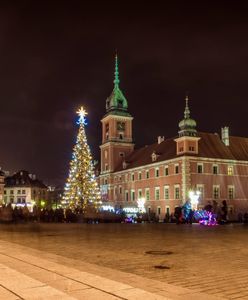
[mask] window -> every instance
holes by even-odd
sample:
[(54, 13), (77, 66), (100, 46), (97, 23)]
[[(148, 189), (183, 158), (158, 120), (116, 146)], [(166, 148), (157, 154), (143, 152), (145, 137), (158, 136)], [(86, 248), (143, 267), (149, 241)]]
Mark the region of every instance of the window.
[(123, 180), (122, 179), (121, 175), (120, 177), (119, 175), (119, 181)]
[(139, 189), (138, 192), (138, 197), (139, 199), (142, 198), (142, 189)]
[(193, 152), (194, 151), (194, 147), (193, 146), (189, 146), (189, 151)]
[(17, 201), (18, 204), (22, 203), (21, 202), (21, 198), (18, 198)]
[(138, 180), (141, 180), (142, 178), (142, 173), (140, 171), (138, 174)]
[(131, 200), (134, 201), (135, 201), (135, 191), (133, 190), (131, 190)]
[(146, 170), (146, 179), (149, 179), (149, 170)]
[(228, 199), (232, 200), (233, 198), (234, 200), (234, 186), (228, 186)]
[(119, 186), (119, 194), (122, 194), (122, 188), (123, 187)]
[(170, 215), (170, 207), (168, 206), (166, 206), (166, 214), (169, 215)]
[(21, 194), (21, 190), (19, 190), (18, 189), (17, 194)]
[(128, 191), (126, 189), (125, 194), (125, 199), (128, 203)]
[(10, 190), (10, 194), (13, 195), (14, 194), (14, 190)]
[(179, 149), (179, 152), (183, 152), (184, 150), (183, 146), (182, 148), (181, 146)]
[(213, 198), (215, 199), (219, 199), (220, 195), (220, 190), (219, 186), (213, 186)]
[(108, 157), (108, 151), (106, 150), (105, 149), (104, 154), (105, 159), (109, 158)]
[(117, 187), (115, 185), (114, 190), (114, 194), (116, 197), (117, 193)]
[(175, 174), (178, 174), (179, 172), (179, 165), (175, 165)]
[(125, 177), (125, 181), (128, 182), (128, 174), (126, 174)]
[(160, 187), (155, 187), (155, 200), (160, 200)]
[(6, 190), (4, 190), (4, 195), (6, 195)]
[(26, 202), (25, 198), (23, 198), (22, 201), (23, 204), (27, 203)]
[(180, 197), (180, 189), (179, 185), (175, 185), (174, 188), (174, 197), (175, 199), (179, 199)]
[(213, 165), (213, 174), (218, 174), (218, 165)]
[(22, 190), (22, 194), (25, 194), (25, 190)]
[(229, 176), (233, 175), (233, 166), (228, 166), (228, 174)]
[(155, 171), (155, 177), (159, 177), (159, 168), (156, 168)]
[(146, 201), (149, 201), (150, 199), (150, 190), (151, 189), (147, 188), (145, 190), (145, 195)]
[(164, 199), (169, 199), (169, 186), (164, 186)]
[(131, 180), (134, 181), (135, 177), (133, 172), (131, 175)]
[(169, 175), (169, 171), (168, 166), (165, 166), (164, 171), (164, 175), (167, 176)]
[(202, 174), (203, 172), (203, 164), (199, 163), (197, 165), (197, 172), (198, 174)]
[(157, 209), (157, 214), (160, 215), (161, 213), (161, 207), (158, 206)]
[(124, 152), (119, 152), (119, 156), (122, 157), (126, 156), (125, 155)]
[(105, 171), (108, 171), (108, 164), (105, 164)]

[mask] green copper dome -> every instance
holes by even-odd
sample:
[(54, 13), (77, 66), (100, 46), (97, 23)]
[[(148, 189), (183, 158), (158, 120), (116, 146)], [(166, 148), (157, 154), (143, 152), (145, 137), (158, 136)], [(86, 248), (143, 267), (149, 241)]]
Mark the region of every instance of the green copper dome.
[(118, 62), (118, 58), (116, 54), (115, 61), (115, 71), (114, 88), (110, 96), (107, 98), (106, 103), (106, 108), (107, 112), (114, 111), (127, 111), (128, 107), (128, 104), (126, 99), (119, 87), (120, 80), (119, 79)]
[(197, 131), (196, 128), (197, 124), (195, 120), (191, 118), (190, 117), (190, 111), (188, 105), (188, 101), (189, 99), (187, 95), (186, 98), (186, 104), (184, 114), (184, 119), (180, 121), (178, 127), (179, 125), (180, 130), (179, 131), (179, 136), (195, 136), (197, 135)]

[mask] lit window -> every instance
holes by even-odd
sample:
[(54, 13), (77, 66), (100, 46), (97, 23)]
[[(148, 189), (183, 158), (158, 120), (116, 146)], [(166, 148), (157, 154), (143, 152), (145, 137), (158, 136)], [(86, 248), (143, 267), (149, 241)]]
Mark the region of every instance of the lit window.
[(125, 199), (128, 203), (128, 191), (125, 191)]
[(145, 191), (146, 202), (147, 201), (151, 200), (150, 199), (150, 190), (148, 187)]
[(228, 199), (232, 200), (233, 198), (234, 200), (234, 186), (228, 186)]
[(159, 187), (155, 187), (155, 200), (160, 200), (160, 188)]
[(155, 171), (155, 177), (159, 177), (159, 168), (156, 168)]
[(131, 190), (131, 200), (134, 201), (135, 201), (135, 191), (133, 190)]
[(180, 197), (180, 187), (179, 186), (175, 186), (174, 189), (174, 197), (175, 199), (179, 199)]
[(233, 175), (233, 166), (228, 166), (228, 175), (231, 175), (229, 176)]
[(213, 186), (213, 198), (215, 199), (219, 199), (220, 195), (220, 190), (219, 186)]
[(169, 199), (169, 186), (165, 186), (164, 189), (164, 199)]

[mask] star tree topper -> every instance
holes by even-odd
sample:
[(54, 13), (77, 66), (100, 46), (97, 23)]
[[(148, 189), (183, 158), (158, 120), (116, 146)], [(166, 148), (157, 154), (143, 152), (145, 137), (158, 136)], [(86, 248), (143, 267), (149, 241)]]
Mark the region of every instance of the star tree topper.
[(86, 123), (86, 118), (84, 117), (88, 114), (82, 105), (79, 110), (78, 109), (77, 113), (79, 116), (78, 124), (86, 125), (87, 121)]

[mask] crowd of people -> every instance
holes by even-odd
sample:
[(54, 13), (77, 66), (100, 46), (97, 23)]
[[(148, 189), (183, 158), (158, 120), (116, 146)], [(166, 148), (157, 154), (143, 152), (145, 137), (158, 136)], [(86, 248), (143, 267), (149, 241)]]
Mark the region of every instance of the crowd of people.
[(221, 206), (218, 205), (217, 201), (213, 200), (212, 204), (209, 200), (207, 205), (203, 209), (199, 210), (193, 210), (191, 207), (190, 201), (186, 201), (183, 205), (175, 208), (174, 216), (177, 224), (189, 223), (191, 224), (196, 221), (197, 221), (201, 218), (211, 217), (217, 224), (225, 224), (231, 221), (237, 221), (241, 223), (248, 223), (248, 213), (239, 213), (237, 217), (234, 216), (232, 209), (228, 209), (227, 201), (225, 200), (222, 201)]
[(70, 223), (77, 222), (82, 214), (82, 210), (78, 209), (73, 211), (70, 209), (65, 210), (61, 208), (54, 209), (50, 208), (41, 208), (34, 205), (31, 212), (27, 206), (23, 206), (12, 208), (11, 204), (7, 205), (3, 205), (0, 209), (0, 221), (5, 222), (12, 222), (16, 223), (29, 222), (60, 222), (58, 223), (66, 222)]

